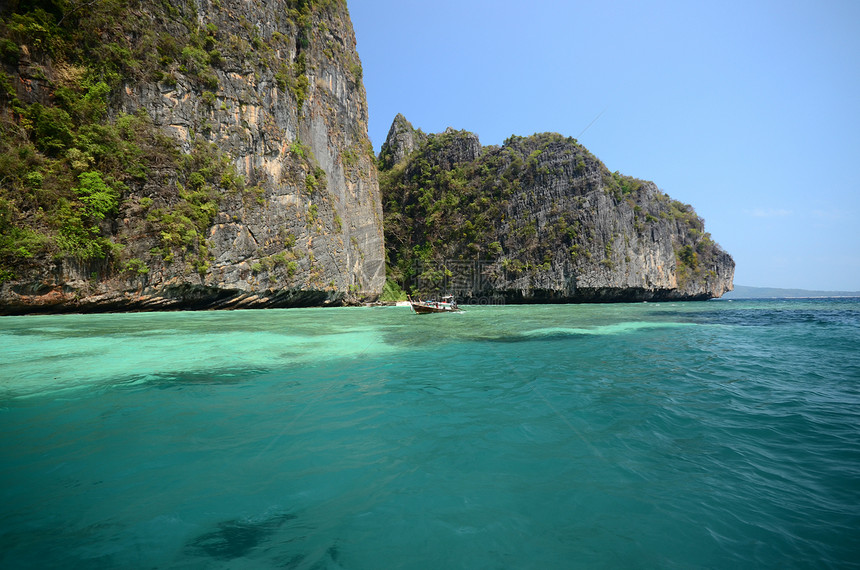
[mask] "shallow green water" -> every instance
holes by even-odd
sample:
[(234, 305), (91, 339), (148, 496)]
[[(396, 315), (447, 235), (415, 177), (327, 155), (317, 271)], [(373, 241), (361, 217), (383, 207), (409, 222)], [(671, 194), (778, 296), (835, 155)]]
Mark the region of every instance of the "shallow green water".
[(856, 299), (658, 304), (474, 307), (461, 314), (416, 316), (404, 308), (288, 310), (0, 318), (0, 566), (7, 568), (423, 568), (766, 567), (833, 568), (858, 567), (860, 515), (860, 304)]

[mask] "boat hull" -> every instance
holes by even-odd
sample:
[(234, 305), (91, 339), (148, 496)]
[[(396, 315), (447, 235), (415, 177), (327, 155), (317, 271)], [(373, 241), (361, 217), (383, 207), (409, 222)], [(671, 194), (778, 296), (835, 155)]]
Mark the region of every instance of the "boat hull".
[(462, 312), (461, 309), (448, 306), (441, 306), (437, 307), (433, 305), (427, 304), (412, 303), (411, 306), (414, 312), (418, 314), (445, 313)]
[(445, 296), (441, 302), (437, 301), (429, 301), (413, 300), (410, 296), (406, 296), (414, 313), (420, 314), (443, 313), (462, 312), (456, 303), (453, 296)]

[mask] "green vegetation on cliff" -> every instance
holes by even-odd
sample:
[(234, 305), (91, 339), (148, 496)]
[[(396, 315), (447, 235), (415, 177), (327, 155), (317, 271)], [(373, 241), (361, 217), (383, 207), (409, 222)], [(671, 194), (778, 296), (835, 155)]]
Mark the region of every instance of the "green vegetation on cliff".
[(692, 207), (669, 198), (649, 182), (609, 171), (596, 157), (574, 139), (553, 133), (509, 137), (501, 147), (481, 147), (475, 134), (449, 129), (445, 133), (424, 135), (399, 115), (379, 156), (380, 180), (385, 218), (386, 246), (390, 277), (407, 287), (417, 284), (463, 286), (460, 272), (464, 262), (480, 261), (480, 275), (473, 273), (461, 294), (472, 296), (489, 292), (528, 298), (601, 300), (623, 299), (633, 289), (632, 297), (703, 297), (721, 294), (726, 271), (734, 265), (725, 260)]
[[(547, 174), (539, 169), (536, 158), (547, 146), (556, 142), (568, 142), (576, 146), (575, 141), (553, 134), (538, 135), (531, 140), (512, 136), (501, 149), (489, 149), (472, 161), (470, 157), (446, 156), (447, 151), (472, 142), (475, 136), (463, 131), (450, 131), (437, 135), (432, 135), (404, 161), (388, 170), (381, 168), (380, 179), (385, 217), (386, 242), (393, 277), (402, 281), (415, 276), (413, 272), (423, 264), (454, 260), (498, 258), (502, 252), (498, 234), (505, 210), (511, 207), (514, 195), (535, 178)], [(527, 240), (527, 248), (533, 257), (540, 257), (545, 245), (535, 240)], [(512, 229), (524, 236), (534, 235), (534, 226), (527, 223)]]
[[(151, 215), (153, 230), (165, 234), (166, 241), (201, 225), (187, 220), (211, 215), (212, 205), (180, 191), (183, 186), (192, 186), (194, 177), (210, 180), (227, 169), (199, 144), (191, 155), (183, 158), (176, 143), (154, 128), (144, 110), (133, 115), (109, 112), (113, 95), (125, 82), (145, 78), (162, 78), (171, 57), (183, 57), (183, 63), (194, 70), (201, 82), (212, 83), (207, 54), (202, 56), (209, 35), (198, 30), (181, 38), (189, 44), (181, 47), (175, 38), (165, 35), (157, 36), (145, 18), (133, 14), (136, 3), (116, 0), (100, 2), (13, 2), (0, 16), (0, 34), (3, 38), (3, 66), (0, 76), (0, 211), (3, 238), (0, 244), (0, 279), (8, 280), (41, 258), (71, 257), (103, 270), (145, 266), (141, 261), (123, 255), (127, 236), (116, 235), (115, 219), (130, 206), (130, 187), (138, 187), (155, 172), (171, 167), (182, 175), (171, 182), (180, 202), (172, 220)], [(204, 240), (195, 235), (191, 254), (205, 258)], [(170, 17), (175, 9), (165, 2), (160, 17)], [(212, 172), (213, 163), (219, 163), (219, 173)]]
[[(39, 274), (58, 259), (74, 259), (98, 275), (147, 267), (147, 262), (127, 253), (127, 246), (137, 237), (119, 229), (119, 218), (141, 218), (136, 231), (157, 237), (159, 245), (147, 253), (167, 264), (181, 259), (203, 274), (211, 261), (206, 229), (212, 224), (226, 195), (247, 194), (250, 199), (265, 200), (265, 193), (239, 176), (227, 155), (205, 139), (210, 126), (204, 120), (185, 148), (154, 125), (144, 108), (130, 115), (115, 109), (119, 91), (140, 83), (175, 85), (179, 74), (196, 88), (205, 106), (214, 107), (219, 83), (217, 71), (235, 65), (274, 70), (279, 87), (292, 93), (300, 110), (308, 91), (307, 63), (300, 46), (307, 46), (314, 10), (345, 9), (343, 0), (295, 0), (287, 2), (286, 26), (297, 31), (295, 39), (276, 32), (264, 40), (255, 26), (239, 15), (243, 35), (220, 29), (214, 21), (201, 22), (194, 4), (162, 1), (110, 0), (87, 2), (70, 0), (10, 1), (0, 12), (0, 283), (22, 277), (29, 271)], [(307, 181), (311, 192), (325, 186), (324, 176), (311, 154), (294, 154), (295, 163), (312, 172)], [(294, 63), (284, 64), (277, 51), (294, 49), (300, 52)], [(232, 17), (227, 1), (214, 3), (225, 17)], [(343, 64), (359, 73), (353, 60)], [(345, 57), (332, 48), (331, 57)]]

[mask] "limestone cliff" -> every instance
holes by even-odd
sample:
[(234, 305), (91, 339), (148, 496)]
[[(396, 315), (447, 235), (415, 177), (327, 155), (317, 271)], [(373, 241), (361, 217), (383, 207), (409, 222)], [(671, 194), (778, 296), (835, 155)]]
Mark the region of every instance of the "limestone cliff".
[(509, 138), (502, 147), (481, 147), (475, 134), (450, 129), (439, 135), (412, 135), (413, 127), (398, 115), (380, 154), (380, 182), (383, 194), (387, 251), (393, 277), (405, 285), (429, 293), (448, 290), (466, 300), (517, 302), (574, 302), (709, 299), (731, 290), (735, 262), (704, 232), (704, 223), (688, 205), (672, 200), (652, 183), (614, 173), (575, 140), (552, 133)]
[(46, 4), (48, 9), (25, 9), (15, 1), (0, 14), (0, 86), (1, 190), (0, 201), (0, 313), (181, 308), (277, 307), (339, 303), (376, 298), (384, 282), (382, 212), (373, 150), (367, 136), (367, 106), (352, 26), (344, 0), (185, 0), (181, 2), (119, 0), (115, 2)]

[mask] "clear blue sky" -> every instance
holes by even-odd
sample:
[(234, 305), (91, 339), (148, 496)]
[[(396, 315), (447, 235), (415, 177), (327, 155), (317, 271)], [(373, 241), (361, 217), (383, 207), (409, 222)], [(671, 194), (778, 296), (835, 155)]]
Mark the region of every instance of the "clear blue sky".
[(362, 62), (370, 116), (369, 134), (377, 152), (397, 112), (426, 132), (440, 132), (449, 126), (476, 132), (483, 144), (501, 144), (508, 136), (550, 131), (577, 138), (612, 170), (653, 181), (671, 197), (693, 205), (712, 235), (736, 260), (736, 285), (860, 291), (860, 12), (860, 0), (753, 1), (635, 1), (461, 0), (457, 1), (347, 0)]

